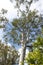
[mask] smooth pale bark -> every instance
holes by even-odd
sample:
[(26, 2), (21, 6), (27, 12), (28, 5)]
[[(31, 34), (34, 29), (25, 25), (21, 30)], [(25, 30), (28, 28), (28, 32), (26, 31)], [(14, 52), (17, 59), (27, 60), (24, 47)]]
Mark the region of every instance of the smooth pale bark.
[(26, 50), (26, 44), (24, 38), (25, 34), (22, 34), (21, 47), (22, 45), (21, 50), (21, 52), (19, 61), (19, 65), (24, 65), (25, 54)]
[(26, 44), (22, 44), (21, 51), (21, 53), (19, 61), (19, 65), (24, 65), (25, 54), (26, 50)]

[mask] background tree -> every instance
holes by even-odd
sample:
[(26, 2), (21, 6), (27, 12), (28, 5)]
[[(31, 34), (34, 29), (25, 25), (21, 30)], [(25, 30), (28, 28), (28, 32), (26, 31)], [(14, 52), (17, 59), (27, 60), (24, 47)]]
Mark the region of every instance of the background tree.
[(11, 46), (9, 46), (4, 43), (4, 45), (0, 40), (0, 64), (3, 65), (11, 65), (15, 64), (18, 57), (18, 53), (15, 48), (14, 48)]
[(33, 44), (33, 51), (28, 53), (27, 56), (26, 60), (27, 60), (28, 65), (33, 65), (31, 64), (36, 65), (43, 65), (43, 38), (41, 37), (39, 37)]

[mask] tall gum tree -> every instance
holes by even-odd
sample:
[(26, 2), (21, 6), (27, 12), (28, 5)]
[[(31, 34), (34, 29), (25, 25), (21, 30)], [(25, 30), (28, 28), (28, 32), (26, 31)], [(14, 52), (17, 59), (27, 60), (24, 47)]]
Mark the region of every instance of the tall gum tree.
[[(19, 44), (20, 42), (21, 46), (21, 52), (19, 61), (19, 65), (24, 65), (25, 56), (26, 48), (27, 44), (34, 40), (35, 40), (35, 38), (39, 35), (41, 35), (41, 26), (42, 22), (40, 22), (42, 19), (42, 17), (36, 13), (38, 12), (34, 10), (35, 11), (31, 11), (30, 9), (31, 5), (35, 0), (12, 0), (14, 1), (11, 0), (11, 2), (15, 1), (16, 3), (15, 9), (16, 7), (17, 9), (18, 15), (17, 13), (18, 17), (18, 18), (14, 19), (12, 22), (13, 28), (9, 31), (7, 31), (6, 35), (5, 33), (5, 38), (8, 38), (8, 42), (10, 39), (10, 41), (13, 40), (13, 43), (18, 43)], [(21, 16), (19, 17), (19, 13), (21, 13)], [(5, 25), (5, 29), (4, 32), (6, 30), (6, 26)], [(23, 8), (23, 9), (21, 8), (22, 6)], [(23, 7), (23, 6), (24, 6), (25, 7)]]

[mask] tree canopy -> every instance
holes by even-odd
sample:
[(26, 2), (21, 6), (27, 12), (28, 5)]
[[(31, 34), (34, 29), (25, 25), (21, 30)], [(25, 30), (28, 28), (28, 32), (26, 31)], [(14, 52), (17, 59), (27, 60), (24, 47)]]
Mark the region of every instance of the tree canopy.
[(32, 65), (43, 65), (43, 38), (41, 37), (37, 38), (37, 39), (33, 44), (33, 51), (28, 53), (27, 56), (27, 58), (26, 59), (28, 64), (30, 65), (34, 64)]
[(0, 64), (3, 65), (10, 65), (15, 64), (18, 57), (18, 53), (14, 47), (13, 49), (13, 47), (6, 44), (7, 43), (2, 43), (0, 40)]

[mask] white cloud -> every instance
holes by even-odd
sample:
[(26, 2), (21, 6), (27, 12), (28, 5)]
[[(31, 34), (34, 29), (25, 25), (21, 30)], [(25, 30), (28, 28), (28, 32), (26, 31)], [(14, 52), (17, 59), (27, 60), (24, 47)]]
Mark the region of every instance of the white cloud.
[[(0, 10), (3, 8), (8, 10), (8, 12), (6, 16), (10, 19), (15, 18), (13, 17), (17, 17), (17, 10), (14, 9), (13, 4), (9, 1), (11, 0), (0, 0)], [(32, 4), (31, 8), (32, 10), (35, 9), (40, 10), (38, 11), (42, 13), (43, 11), (43, 0), (39, 0), (37, 3), (33, 4)], [(23, 7), (22, 9), (24, 9)]]
[(36, 9), (37, 10), (41, 13), (43, 13), (43, 0), (41, 0), (37, 1), (37, 2), (32, 4), (31, 7), (32, 10)]
[(13, 6), (9, 0), (0, 0), (0, 9), (3, 8), (8, 9), (8, 10), (12, 8), (12, 6)]
[(6, 16), (7, 16), (7, 18), (11, 19), (15, 17), (17, 17), (17, 10), (14, 9), (13, 4), (9, 1), (11, 0), (0, 0), (0, 10), (3, 8), (7, 10), (8, 10), (8, 12)]

